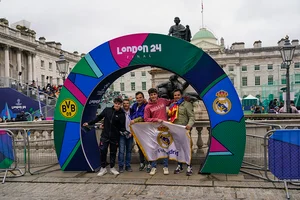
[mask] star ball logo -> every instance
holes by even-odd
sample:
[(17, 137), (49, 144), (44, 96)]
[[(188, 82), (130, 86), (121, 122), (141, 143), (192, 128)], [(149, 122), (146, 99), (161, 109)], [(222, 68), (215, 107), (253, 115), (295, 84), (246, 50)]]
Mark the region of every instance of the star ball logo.
[(158, 131), (160, 131), (157, 137), (157, 141), (160, 146), (165, 149), (166, 149), (173, 143), (173, 139), (171, 134), (169, 132), (169, 128), (165, 126), (160, 126), (156, 129), (158, 129)]
[(225, 115), (226, 114), (230, 111), (232, 106), (231, 101), (227, 98), (228, 94), (229, 93), (223, 90), (221, 90), (216, 93), (217, 98), (214, 100), (213, 104), (213, 108), (216, 113), (221, 115)]

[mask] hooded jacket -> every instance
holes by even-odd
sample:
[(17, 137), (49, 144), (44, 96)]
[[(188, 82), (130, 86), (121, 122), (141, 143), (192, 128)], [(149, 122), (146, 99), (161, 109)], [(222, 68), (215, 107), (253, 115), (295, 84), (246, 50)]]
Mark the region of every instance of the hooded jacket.
[(113, 107), (108, 107), (103, 110), (95, 119), (87, 123), (90, 125), (92, 125), (100, 121), (104, 118), (104, 128), (101, 135), (101, 140), (118, 142), (120, 138), (120, 131), (125, 131), (125, 120), (126, 122), (125, 112), (121, 109), (120, 108), (117, 112)]

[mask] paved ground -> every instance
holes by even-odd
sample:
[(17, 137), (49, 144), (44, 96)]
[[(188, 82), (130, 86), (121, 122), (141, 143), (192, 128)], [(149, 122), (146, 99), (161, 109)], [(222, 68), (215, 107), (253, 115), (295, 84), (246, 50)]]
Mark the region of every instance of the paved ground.
[[(34, 175), (25, 174), (27, 175), (17, 178), (8, 178), (6, 183), (0, 186), (0, 200), (18, 200), (63, 199), (107, 199), (111, 200), (136, 199), (227, 199), (286, 199), (282, 183), (273, 183), (264, 181), (245, 174), (231, 175), (199, 175), (195, 172), (192, 176), (188, 177), (183, 173), (176, 175), (172, 174), (168, 175), (163, 175), (161, 166), (159, 166), (157, 174), (153, 177), (146, 173), (138, 171), (138, 165), (133, 165), (134, 172), (126, 172), (117, 176), (108, 174), (102, 177), (97, 177), (96, 173), (74, 172), (64, 172), (57, 170), (60, 167), (56, 166), (48, 170), (50, 172)], [(291, 199), (300, 199), (300, 186), (295, 186), (291, 185), (289, 190)], [(171, 173), (175, 168), (175, 164), (169, 167)], [(198, 170), (198, 165), (193, 167)]]

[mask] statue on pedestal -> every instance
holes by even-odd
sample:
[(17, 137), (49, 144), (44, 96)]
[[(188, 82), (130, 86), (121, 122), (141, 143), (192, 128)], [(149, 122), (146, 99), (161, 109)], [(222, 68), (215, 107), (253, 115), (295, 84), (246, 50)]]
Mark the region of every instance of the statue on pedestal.
[(169, 30), (169, 34), (168, 35), (185, 40), (189, 42), (191, 41), (191, 32), (189, 26), (190, 25), (186, 25), (186, 27), (185, 27), (181, 24), (180, 23), (180, 19), (179, 17), (175, 17), (174, 19), (175, 25), (172, 25)]

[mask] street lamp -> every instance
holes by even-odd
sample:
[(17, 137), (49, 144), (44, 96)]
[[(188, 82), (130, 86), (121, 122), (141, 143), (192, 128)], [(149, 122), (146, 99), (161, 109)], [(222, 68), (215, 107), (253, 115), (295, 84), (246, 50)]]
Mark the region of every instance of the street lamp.
[(59, 60), (56, 61), (57, 68), (61, 77), (62, 77), (64, 83), (65, 80), (65, 77), (68, 71), (69, 62), (66, 60), (63, 54), (63, 52), (60, 52)]
[(285, 44), (281, 47), (280, 51), (282, 58), (284, 65), (285, 63), (286, 69), (286, 104), (286, 108), (288, 113), (290, 113), (290, 78), (289, 71), (291, 63), (293, 59), (295, 48), (295, 46), (292, 46), (289, 40), (289, 38), (287, 35), (285, 39)]

